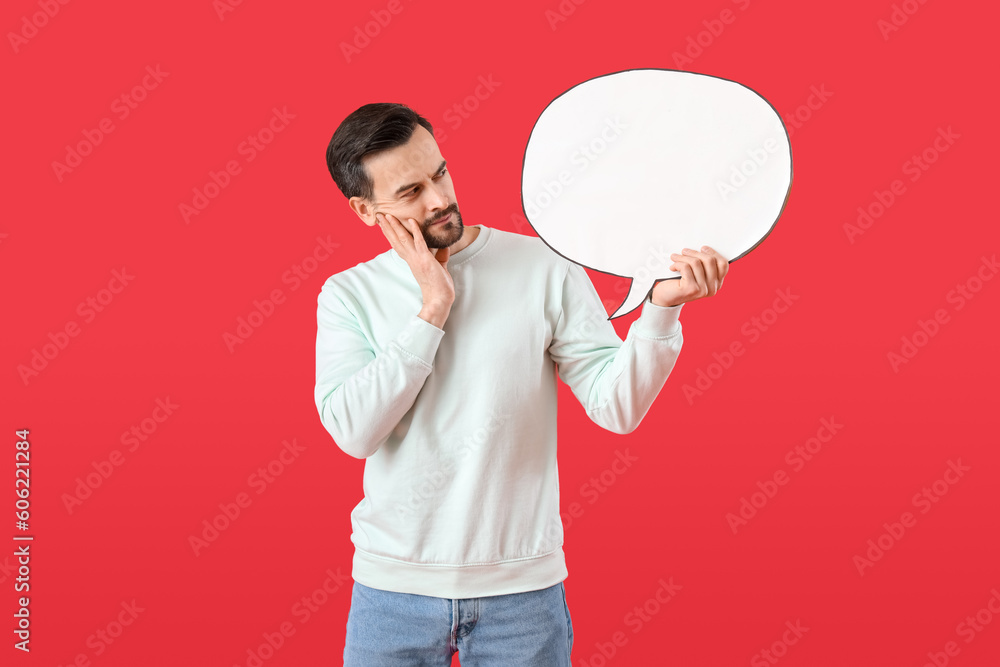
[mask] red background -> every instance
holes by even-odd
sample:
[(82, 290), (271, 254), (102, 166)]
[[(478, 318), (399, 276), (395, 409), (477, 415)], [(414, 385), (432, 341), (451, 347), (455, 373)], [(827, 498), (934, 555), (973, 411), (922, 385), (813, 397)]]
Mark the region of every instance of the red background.
[[(383, 236), (354, 217), (325, 169), (324, 152), (333, 130), (348, 113), (368, 101), (401, 101), (438, 126), (466, 223), (533, 234), (519, 222), (521, 157), (533, 122), (553, 97), (587, 78), (634, 67), (677, 68), (740, 81), (762, 94), (787, 120), (793, 148), (794, 181), (787, 207), (768, 240), (732, 267), (720, 295), (684, 307), (684, 349), (669, 381), (637, 432), (619, 437), (591, 424), (566, 386), (560, 386), (560, 465), (563, 509), (578, 501), (584, 510), (566, 529), (567, 593), (575, 631), (574, 665), (771, 665), (759, 651), (774, 650), (783, 665), (924, 665), (932, 656), (961, 667), (1000, 665), (1000, 617), (963, 634), (959, 623), (983, 610), (1000, 580), (995, 330), (1000, 281), (988, 280), (958, 308), (956, 285), (968, 283), (996, 252), (995, 7), (979, 4), (848, 2), (563, 3), (566, 19), (551, 23), (558, 1), (479, 4), (427, 0), (343, 5), (246, 1), (222, 13), (210, 0), (161, 6), (127, 2), (69, 2), (48, 19), (36, 0), (4, 3), (5, 201), (0, 243), (4, 322), (4, 529), (14, 536), (14, 431), (31, 429), (31, 654), (15, 651), (8, 631), (3, 664), (69, 665), (81, 654), (94, 665), (239, 665), (286, 621), (296, 630), (264, 665), (339, 665), (350, 598), (350, 511), (360, 499), (363, 463), (342, 453), (321, 426), (313, 401), (316, 297), (325, 278), (389, 248)], [(253, 500), (198, 556), (188, 541), (243, 491)], [(725, 518), (780, 470), (790, 478), (735, 534)], [(285, 299), (247, 340), (229, 349), (223, 337), (277, 288)], [(232, 159), (241, 171), (187, 224), (179, 209)], [(854, 560), (908, 510), (916, 520), (862, 576)], [(247, 479), (293, 439), (304, 449), (259, 495)], [(115, 127), (61, 180), (53, 166), (107, 117)], [(238, 147), (267, 124), (275, 107), (295, 116), (251, 162)], [(785, 455), (817, 434), (824, 417), (843, 426), (799, 472)], [(0, 592), (6, 628), (16, 607), (13, 539), (4, 536)], [(282, 277), (317, 248), (317, 236), (340, 245), (297, 289)], [(120, 439), (167, 398), (178, 406), (133, 452)], [(636, 631), (625, 617), (671, 579), (683, 588)], [(304, 622), (293, 607), (322, 586), (328, 569), (349, 579)], [(844, 230), (896, 180), (906, 189), (858, 236)], [(583, 489), (626, 449), (640, 460), (596, 497)], [(946, 319), (907, 362), (894, 368), (889, 359), (941, 308)], [(117, 450), (120, 463), (89, 497), (67, 508), (66, 497)], [(148, 66), (168, 74), (122, 119), (113, 101), (142, 83)], [(957, 461), (970, 469), (932, 505), (912, 501)], [(132, 600), (143, 610), (109, 646), (94, 640)], [(35, 375), (22, 369), (71, 322), (80, 327)], [(452, 109), (473, 95), (481, 75), (500, 85), (463, 118)], [(621, 279), (590, 273), (610, 309), (625, 295)], [(386, 22), (366, 47), (344, 54), (374, 12)], [(905, 163), (925, 151), (937, 160), (913, 182)], [(767, 313), (780, 288), (800, 297), (782, 314)], [(134, 277), (117, 295), (101, 291), (122, 267)], [(939, 156), (932, 149), (939, 127), (960, 136)], [(711, 364), (736, 341), (745, 351), (726, 368)], [(89, 322), (78, 304), (114, 296)], [(702, 372), (716, 376), (701, 396), (685, 397)], [(809, 628), (793, 645), (782, 645), (786, 623)], [(614, 322), (622, 336), (636, 313)], [(899, 30), (883, 31), (896, 10)]]

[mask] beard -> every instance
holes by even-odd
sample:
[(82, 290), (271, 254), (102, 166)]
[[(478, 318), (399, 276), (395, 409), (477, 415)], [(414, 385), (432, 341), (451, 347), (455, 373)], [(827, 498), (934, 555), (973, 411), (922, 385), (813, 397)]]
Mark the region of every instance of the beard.
[[(450, 206), (439, 214), (425, 221), (421, 226), (422, 235), (426, 244), (429, 249), (437, 249), (451, 246), (462, 238), (464, 228), (462, 219), (456, 203)], [(446, 224), (431, 227), (432, 224), (451, 214), (451, 218)]]

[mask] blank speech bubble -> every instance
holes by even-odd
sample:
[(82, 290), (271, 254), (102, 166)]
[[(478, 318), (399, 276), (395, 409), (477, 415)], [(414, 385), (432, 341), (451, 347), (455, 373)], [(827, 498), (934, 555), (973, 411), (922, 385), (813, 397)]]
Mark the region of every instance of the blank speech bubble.
[(669, 270), (671, 253), (708, 244), (731, 262), (749, 253), (771, 232), (786, 203), (793, 177), (789, 136), (777, 112), (764, 98), (743, 84), (712, 76), (667, 69), (634, 69), (600, 76), (574, 86), (551, 101), (536, 121), (526, 146), (522, 174), (522, 205), (531, 226), (547, 245), (569, 260), (594, 270), (633, 279), (628, 295), (610, 319), (629, 313), (641, 304), (657, 279), (679, 278), (681, 273)]

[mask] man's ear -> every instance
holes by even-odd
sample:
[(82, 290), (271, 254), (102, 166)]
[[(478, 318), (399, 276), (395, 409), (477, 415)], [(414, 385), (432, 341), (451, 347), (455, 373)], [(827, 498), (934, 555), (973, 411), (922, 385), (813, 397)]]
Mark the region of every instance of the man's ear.
[(373, 205), (362, 197), (354, 196), (348, 202), (350, 207), (367, 226), (375, 226), (377, 223), (375, 216), (376, 211)]

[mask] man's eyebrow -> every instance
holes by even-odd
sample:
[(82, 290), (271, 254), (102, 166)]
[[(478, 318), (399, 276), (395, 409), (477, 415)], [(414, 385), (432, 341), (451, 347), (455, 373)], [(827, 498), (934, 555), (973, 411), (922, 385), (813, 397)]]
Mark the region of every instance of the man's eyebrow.
[[(394, 196), (398, 197), (400, 195), (404, 192), (415, 186), (419, 185), (419, 183), (411, 183), (399, 187), (394, 193)], [(447, 161), (443, 160), (435, 173), (438, 174), (445, 168)]]

